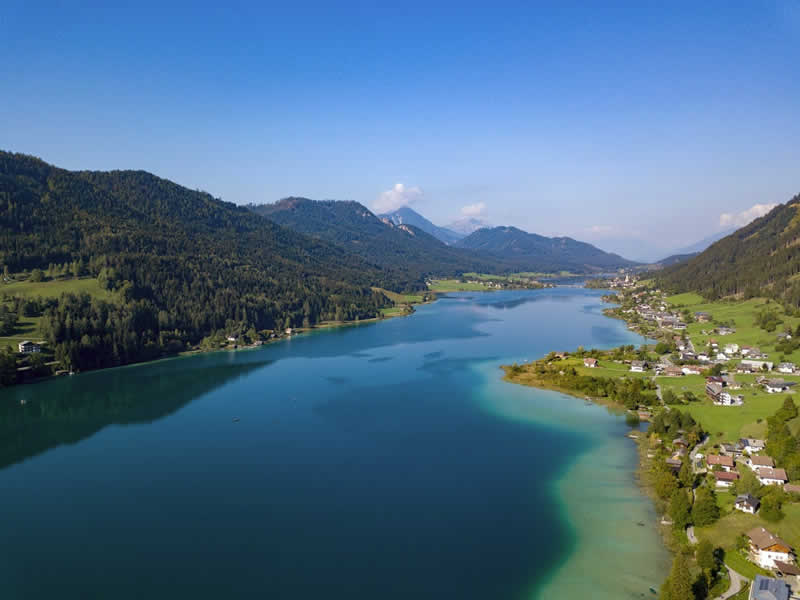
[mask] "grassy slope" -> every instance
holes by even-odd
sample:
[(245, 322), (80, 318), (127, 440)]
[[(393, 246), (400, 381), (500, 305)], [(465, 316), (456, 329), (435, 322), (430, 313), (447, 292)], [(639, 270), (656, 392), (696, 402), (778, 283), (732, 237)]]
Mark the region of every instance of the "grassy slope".
[[(13, 297), (27, 297), (56, 298), (67, 292), (76, 293), (85, 292), (93, 296), (109, 301), (113, 300), (113, 294), (101, 287), (96, 279), (90, 278), (80, 278), (38, 282), (30, 282), (26, 280), (0, 284), (0, 292)], [(0, 347), (11, 345), (15, 350), (18, 343), (25, 340), (41, 340), (39, 328), (41, 317), (23, 317), (19, 319), (17, 328), (13, 335), (0, 338)]]
[(463, 283), (455, 279), (448, 279), (444, 280), (434, 280), (429, 287), (432, 291), (437, 292), (473, 291), (485, 291), (489, 289), (486, 285), (475, 283)]

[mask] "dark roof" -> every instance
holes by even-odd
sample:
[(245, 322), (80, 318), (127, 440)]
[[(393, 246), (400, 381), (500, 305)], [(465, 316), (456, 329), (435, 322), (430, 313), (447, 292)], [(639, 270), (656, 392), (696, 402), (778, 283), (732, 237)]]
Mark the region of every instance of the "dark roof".
[(751, 600), (789, 600), (790, 587), (784, 582), (777, 579), (765, 577), (761, 575), (756, 575), (753, 582), (750, 596)]
[(745, 504), (750, 506), (757, 507), (760, 505), (760, 501), (749, 493), (747, 494), (742, 494), (738, 496), (735, 501), (736, 505), (740, 504)]
[(785, 575), (793, 575), (797, 576), (800, 575), (800, 569), (795, 565), (776, 560), (774, 561), (778, 571)]

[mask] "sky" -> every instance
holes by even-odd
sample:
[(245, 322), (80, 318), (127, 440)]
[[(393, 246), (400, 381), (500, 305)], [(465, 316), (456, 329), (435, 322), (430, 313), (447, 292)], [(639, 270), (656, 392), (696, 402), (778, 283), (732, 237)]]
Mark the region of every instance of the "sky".
[(301, 3), (173, 2), (61, 2), (4, 0), (0, 6), (0, 149), (32, 154), (65, 169), (142, 169), (235, 203), (270, 203), (286, 196), (356, 200), (377, 211), (406, 204), (440, 225), (468, 215), (546, 235), (569, 235), (636, 259), (650, 259), (745, 222), (800, 191), (800, 0), (629, 2), (305, 2)]

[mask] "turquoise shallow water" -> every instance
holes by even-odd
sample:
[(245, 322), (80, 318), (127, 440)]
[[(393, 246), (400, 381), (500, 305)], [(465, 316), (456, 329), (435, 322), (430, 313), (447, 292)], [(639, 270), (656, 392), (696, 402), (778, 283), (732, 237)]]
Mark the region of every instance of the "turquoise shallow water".
[(561, 289), (454, 295), (420, 308), (412, 317), (316, 333), (257, 350), (211, 354), (76, 376), (0, 392), (0, 508), (4, 517), (0, 568), (5, 598), (95, 597), (206, 598), (229, 597), (326, 598), (606, 598), (637, 597), (662, 578), (667, 559), (655, 532), (650, 506), (634, 486), (635, 453), (620, 417), (559, 394), (502, 383), (499, 364), (538, 357), (551, 350), (637, 342), (621, 323), (602, 317), (598, 291)]

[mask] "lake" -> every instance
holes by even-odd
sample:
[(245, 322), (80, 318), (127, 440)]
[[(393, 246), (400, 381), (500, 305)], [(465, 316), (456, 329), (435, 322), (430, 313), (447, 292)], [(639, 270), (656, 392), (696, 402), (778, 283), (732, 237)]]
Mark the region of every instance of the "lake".
[(207, 354), (72, 376), (0, 391), (0, 510), (3, 514), (0, 571), (4, 598), (115, 598), (426, 599), (639, 598), (666, 576), (669, 560), (656, 531), (654, 510), (635, 484), (636, 450), (621, 416), (569, 396), (505, 383), (498, 365), (534, 359), (551, 351), (642, 342), (621, 323), (602, 316), (601, 291), (576, 288), (453, 294), (421, 307), (410, 317), (316, 332), (257, 349)]

